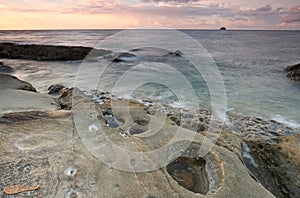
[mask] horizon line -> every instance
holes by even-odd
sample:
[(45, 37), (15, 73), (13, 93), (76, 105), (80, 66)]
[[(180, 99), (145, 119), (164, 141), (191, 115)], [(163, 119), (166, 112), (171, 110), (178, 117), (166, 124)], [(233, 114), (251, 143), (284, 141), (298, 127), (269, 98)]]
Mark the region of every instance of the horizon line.
[[(154, 27), (152, 28), (58, 28), (54, 29), (56, 28), (34, 29), (0, 29), (0, 31), (69, 31), (88, 30), (125, 30), (136, 29), (145, 30), (149, 29), (156, 30), (154, 29), (160, 30), (167, 29), (180, 30), (178, 31), (185, 30), (190, 30), (209, 31), (220, 31), (220, 29), (218, 28), (214, 29), (210, 29), (202, 28), (204, 29), (198, 28), (164, 28)], [(228, 29), (224, 31), (300, 31), (300, 29), (237, 29)]]

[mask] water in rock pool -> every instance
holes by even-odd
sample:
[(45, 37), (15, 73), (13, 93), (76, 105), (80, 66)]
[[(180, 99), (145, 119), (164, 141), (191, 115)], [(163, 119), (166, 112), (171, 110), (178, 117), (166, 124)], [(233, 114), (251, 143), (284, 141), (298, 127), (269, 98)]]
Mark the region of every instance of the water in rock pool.
[[(220, 71), (225, 87), (227, 103), (226, 110), (242, 114), (273, 119), (294, 127), (300, 127), (300, 108), (299, 104), (300, 96), (300, 83), (287, 78), (283, 70), (285, 66), (298, 63), (300, 55), (300, 31), (215, 31), (185, 30), (181, 32), (187, 35), (199, 42), (212, 58)], [(173, 54), (169, 50), (152, 48), (130, 49), (129, 53), (136, 56), (119, 57), (125, 61), (114, 61), (109, 58), (103, 60), (109, 65), (99, 80), (97, 87), (111, 91), (122, 75), (129, 71), (135, 76), (135, 80), (139, 80), (149, 76), (171, 76), (180, 71), (191, 84), (196, 94), (199, 104), (203, 106), (209, 106), (211, 97), (206, 81), (201, 75), (196, 73), (186, 60), (181, 55), (174, 53), (181, 48), (179, 45), (177, 49), (172, 49)], [(41, 92), (45, 92), (48, 86), (59, 83), (68, 86), (73, 86), (75, 81), (80, 81), (80, 78), (76, 78), (78, 70), (83, 62), (79, 61), (60, 61), (54, 62), (23, 60), (1, 59), (0, 61), (14, 68), (14, 75), (33, 84)], [(28, 43), (58, 45), (81, 46), (93, 47), (100, 41), (122, 30), (69, 30), (67, 31), (0, 31), (0, 42)], [(120, 85), (124, 93), (118, 97), (133, 97), (153, 100), (170, 104), (174, 106), (189, 108), (189, 101), (178, 101), (178, 95), (183, 95), (187, 98), (191, 98), (188, 87), (181, 87), (181, 81), (175, 78), (168, 86), (154, 82), (147, 83), (138, 87), (131, 95), (127, 95), (129, 89), (126, 84)], [(148, 66), (133, 69), (136, 65), (154, 62), (172, 66), (175, 70), (160, 70), (158, 66), (154, 67)], [(180, 91), (176, 92), (169, 87), (180, 87)], [(103, 68), (95, 62), (91, 67)], [(86, 73), (84, 78), (88, 79), (90, 74)]]

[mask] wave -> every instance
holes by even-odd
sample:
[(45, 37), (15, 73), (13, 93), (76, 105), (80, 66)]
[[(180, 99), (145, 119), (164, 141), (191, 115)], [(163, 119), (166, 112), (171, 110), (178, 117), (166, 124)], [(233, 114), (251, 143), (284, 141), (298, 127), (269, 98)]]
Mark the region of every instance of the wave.
[(274, 115), (276, 116), (272, 116), (271, 119), (278, 122), (290, 127), (295, 128), (300, 128), (300, 123), (297, 122), (293, 120), (290, 120), (283, 116), (279, 115)]

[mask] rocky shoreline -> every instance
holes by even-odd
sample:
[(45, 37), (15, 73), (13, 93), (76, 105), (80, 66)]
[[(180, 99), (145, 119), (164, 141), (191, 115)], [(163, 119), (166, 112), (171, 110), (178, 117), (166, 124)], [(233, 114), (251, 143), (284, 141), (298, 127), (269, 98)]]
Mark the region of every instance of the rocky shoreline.
[[(216, 144), (207, 155), (200, 157), (199, 151), (204, 139), (207, 135), (210, 119), (210, 111), (205, 109), (194, 112), (174, 108), (147, 100), (140, 101), (119, 99), (109, 93), (96, 90), (89, 92), (85, 92), (75, 88), (68, 88), (61, 85), (50, 86), (47, 94), (36, 93), (33, 85), (6, 74), (1, 74), (1, 83), (0, 152), (0, 182), (0, 197), (126, 197), (244, 197), (297, 197), (300, 193), (300, 177), (299, 144), (300, 140), (299, 129), (291, 128), (272, 120), (228, 114), (228, 118), (232, 124), (231, 126), (222, 125), (216, 126), (215, 132), (221, 132)], [(175, 159), (170, 160), (168, 164), (156, 170), (145, 172), (128, 172), (112, 168), (116, 165), (129, 157), (111, 153), (107, 158), (111, 166), (99, 161), (95, 155), (86, 148), (74, 122), (74, 108), (85, 109), (88, 102), (97, 111), (96, 115), (89, 114), (90, 119), (97, 121), (100, 125), (90, 124), (86, 132), (93, 134), (90, 139), (100, 146), (101, 134), (97, 133), (100, 127), (108, 138), (116, 144), (128, 150), (146, 151), (161, 147), (171, 140), (179, 129), (181, 134), (190, 134), (193, 130), (197, 132), (191, 144), (183, 151), (180, 145), (185, 141), (185, 137), (178, 137), (167, 150), (168, 156), (177, 155)], [(150, 121), (158, 118), (164, 114), (166, 119), (161, 130), (153, 136), (143, 136), (155, 129)], [(128, 107), (130, 116), (122, 108), (118, 111), (114, 111), (112, 104), (117, 107)], [(137, 166), (142, 162), (136, 161), (130, 163), (133, 167)]]
[[(134, 100), (122, 99), (100, 90), (85, 91), (56, 84), (50, 86), (46, 94), (38, 93), (34, 86), (11, 75), (15, 70), (11, 67), (0, 62), (0, 170), (0, 197), (149, 197), (275, 197), (296, 198), (300, 193), (300, 143), (299, 128), (292, 128), (276, 121), (250, 116), (227, 113), (228, 124), (218, 121), (211, 126), (211, 111), (205, 108), (195, 111), (172, 107), (146, 99)], [(25, 59), (45, 61), (83, 60), (93, 48), (38, 45), (27, 45), (8, 43), (0, 43), (0, 58)], [(128, 159), (131, 170), (138, 170), (154, 160), (148, 156), (144, 159), (137, 159), (129, 154), (114, 152), (114, 147), (118, 146), (128, 151), (151, 151), (164, 146), (171, 141), (160, 157), (168, 163), (150, 171), (126, 171), (113, 168), (125, 164)], [(102, 56), (116, 63), (137, 60), (136, 56), (130, 53), (116, 54), (106, 50), (95, 50), (95, 56)], [(84, 123), (87, 118), (90, 122), (85, 129), (87, 135), (83, 137), (80, 133), (81, 128), (76, 125), (76, 117), (85, 111), (89, 113), (78, 122)], [(289, 78), (299, 80), (300, 64), (285, 68)], [(204, 142), (206, 137), (218, 137), (215, 144), (205, 156), (201, 155), (200, 148), (210, 147), (211, 141)], [(197, 132), (188, 147), (184, 147), (187, 137)], [(170, 52), (168, 56), (183, 56), (182, 51)], [(115, 145), (108, 145), (102, 136), (107, 136)], [(85, 142), (92, 142), (92, 146), (87, 146)], [(157, 127), (154, 121), (163, 125)], [(98, 158), (105, 157), (105, 163)]]

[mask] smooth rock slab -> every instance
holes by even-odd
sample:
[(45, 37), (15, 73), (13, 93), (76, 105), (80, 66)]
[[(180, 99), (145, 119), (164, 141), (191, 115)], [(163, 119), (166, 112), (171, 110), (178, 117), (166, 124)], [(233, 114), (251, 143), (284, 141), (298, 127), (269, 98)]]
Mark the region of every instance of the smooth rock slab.
[[(14, 113), (21, 121), (8, 121), (0, 125), (0, 162), (1, 169), (0, 176), (1, 180), (0, 188), (16, 185), (27, 185), (31, 186), (40, 184), (39, 188), (33, 191), (20, 193), (13, 196), (9, 196), (0, 191), (0, 197), (95, 197), (207, 197), (190, 191), (182, 186), (170, 176), (165, 167), (154, 171), (134, 173), (115, 169), (101, 162), (90, 153), (83, 144), (74, 127), (71, 112), (61, 110), (48, 112), (27, 112), (33, 119), (22, 119), (26, 114)], [(246, 168), (235, 154), (222, 147), (215, 146), (209, 155), (205, 158), (207, 162), (206, 170), (214, 170), (209, 178), (212, 186), (217, 186), (209, 197), (273, 197), (268, 191), (250, 177)], [(158, 141), (165, 135), (164, 139), (176, 130), (176, 126), (170, 126), (166, 123), (165, 134), (159, 134), (147, 142), (145, 138), (133, 137), (124, 138), (118, 134), (116, 129), (104, 128), (106, 134), (113, 141), (118, 142), (126, 148), (140, 150), (152, 148), (150, 141)], [(198, 133), (193, 144), (194, 149), (184, 152), (184, 157), (196, 157), (197, 151), (204, 137)], [(176, 151), (177, 146), (175, 145), (169, 152)], [(189, 133), (189, 130), (182, 129), (182, 133)], [(6, 119), (13, 119), (13, 113)], [(184, 141), (179, 138), (176, 142)]]
[(21, 80), (14, 76), (6, 74), (0, 73), (0, 89), (13, 89), (24, 90), (36, 92), (36, 89), (29, 83)]
[(54, 99), (47, 95), (40, 94), (32, 92), (20, 90), (0, 89), (0, 115), (6, 113), (14, 112), (33, 111), (33, 110), (38, 111), (42, 110), (43, 111), (50, 111), (54, 110), (59, 109), (59, 105), (54, 101)]

